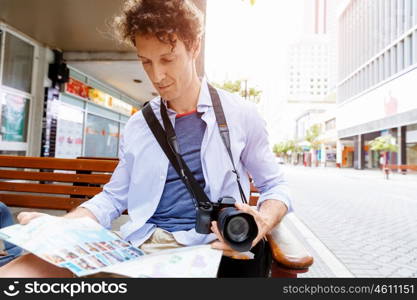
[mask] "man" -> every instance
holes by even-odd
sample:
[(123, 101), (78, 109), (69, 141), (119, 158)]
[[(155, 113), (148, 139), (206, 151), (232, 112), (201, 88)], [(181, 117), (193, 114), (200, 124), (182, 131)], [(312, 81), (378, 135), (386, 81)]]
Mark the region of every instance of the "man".
[[(213, 202), (224, 196), (231, 196), (238, 201), (237, 209), (252, 215), (258, 225), (259, 233), (253, 243), (255, 247), (271, 229), (278, 224), (289, 208), (290, 204), (286, 183), (268, 144), (264, 121), (260, 118), (253, 105), (232, 94), (219, 90), (219, 94), (230, 132), (232, 155), (245, 192), (249, 192), (249, 180), (245, 173), (250, 173), (261, 193), (257, 211), (242, 203), (231, 162), (219, 133), (206, 80), (199, 80), (196, 69), (196, 61), (200, 51), (203, 28), (202, 14), (191, 2), (184, 0), (145, 0), (141, 1), (128, 1), (122, 16), (116, 19), (116, 25), (124, 38), (135, 46), (142, 65), (160, 96), (150, 101), (151, 108), (161, 123), (161, 105), (165, 106), (178, 138), (180, 153), (209, 198)], [(214, 248), (223, 250), (224, 255), (238, 259), (244, 257), (224, 242), (214, 221), (211, 227), (213, 233), (206, 235), (195, 232), (195, 208), (190, 194), (156, 140), (140, 111), (130, 118), (121, 139), (119, 155), (120, 161), (109, 183), (105, 185), (102, 192), (65, 216), (66, 218), (89, 217), (109, 228), (112, 221), (127, 209), (130, 219), (120, 230), (123, 238), (148, 253), (169, 248), (208, 243)], [(32, 255), (27, 255), (0, 270), (0, 276), (9, 275), (20, 276), (29, 274), (24, 271), (24, 266), (30, 270), (30, 276), (68, 276), (68, 272), (42, 262)], [(35, 213), (22, 213), (18, 217), (20, 223), (25, 224), (41, 214)]]

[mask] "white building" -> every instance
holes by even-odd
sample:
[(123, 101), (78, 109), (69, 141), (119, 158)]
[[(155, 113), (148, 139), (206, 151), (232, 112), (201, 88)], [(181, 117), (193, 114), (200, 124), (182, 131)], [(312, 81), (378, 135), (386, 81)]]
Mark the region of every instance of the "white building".
[(290, 46), (288, 50), (287, 83), (286, 101), (283, 110), (285, 114), (286, 121), (291, 124), (290, 127), (291, 136), (288, 138), (294, 138), (296, 134), (296, 119), (302, 114), (311, 110), (318, 111), (325, 111), (331, 109), (335, 106), (336, 102), (337, 64), (337, 42), (336, 38), (337, 30), (337, 8), (340, 2), (335, 0), (305, 0), (304, 5), (304, 12), (305, 32), (304, 36)]
[[(380, 135), (390, 134), (396, 137), (400, 150), (397, 154), (391, 154), (391, 164), (417, 164), (417, 10), (417, 0), (351, 0), (341, 12), (339, 18), (339, 64), (338, 101), (337, 117), (338, 135), (346, 148), (353, 147), (353, 166), (358, 169), (378, 167), (378, 153), (369, 150), (368, 145), (369, 141)], [(351, 150), (341, 149), (344, 164)]]

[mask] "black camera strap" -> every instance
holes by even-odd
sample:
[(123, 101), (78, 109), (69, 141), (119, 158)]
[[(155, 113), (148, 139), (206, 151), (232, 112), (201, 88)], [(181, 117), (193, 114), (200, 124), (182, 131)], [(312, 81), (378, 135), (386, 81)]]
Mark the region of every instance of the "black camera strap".
[[(149, 127), (166, 155), (174, 168), (179, 175), (194, 199), (192, 201), (197, 201), (196, 206), (206, 208), (211, 207), (211, 203), (200, 184), (195, 180), (194, 176), (181, 156), (175, 132), (171, 122), (169, 119), (165, 104), (164, 104), (161, 98), (160, 108), (162, 120), (163, 120), (165, 131), (162, 127), (155, 115), (150, 105), (147, 105), (142, 111)], [(227, 123), (217, 90), (210, 85), (208, 85), (219, 130), (224, 144), (231, 160), (233, 168), (233, 173), (235, 173), (240, 193), (243, 203), (247, 203), (247, 201), (240, 182), (240, 178), (236, 170), (233, 159), (230, 146), (230, 138)]]
[(226, 148), (230, 158), (233, 168), (233, 173), (235, 173), (237, 182), (238, 184), (239, 190), (243, 203), (247, 204), (247, 200), (240, 182), (240, 177), (236, 169), (233, 158), (231, 150), (230, 134), (224, 112), (221, 103), (219, 95), (216, 89), (209, 84), (208, 86), (215, 114), (218, 127), (224, 144)]
[[(178, 151), (174, 151), (175, 148), (179, 148), (175, 145), (171, 145), (168, 137), (154, 113), (150, 105), (146, 105), (142, 111), (149, 127), (174, 168), (179, 175), (186, 186), (195, 203), (196, 207), (211, 207), (211, 203), (200, 184), (195, 179), (191, 171), (180, 156)], [(173, 128), (168, 118), (168, 121), (171, 126), (163, 125), (168, 128), (168, 132), (170, 132), (169, 127)], [(161, 102), (161, 112), (165, 107), (165, 113), (166, 111), (165, 105)]]

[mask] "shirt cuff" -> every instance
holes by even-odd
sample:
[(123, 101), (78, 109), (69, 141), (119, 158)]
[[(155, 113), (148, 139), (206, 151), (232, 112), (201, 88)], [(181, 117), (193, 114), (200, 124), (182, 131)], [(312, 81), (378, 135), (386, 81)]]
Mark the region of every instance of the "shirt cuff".
[(283, 202), (286, 205), (287, 209), (287, 213), (292, 212), (292, 208), (291, 201), (290, 197), (285, 193), (277, 192), (273, 192), (269, 193), (261, 194), (258, 200), (257, 205), (257, 207), (258, 211), (263, 202), (267, 200), (275, 200)]
[(97, 201), (94, 198), (81, 204), (79, 207), (85, 208), (89, 210), (96, 218), (101, 225), (107, 229), (111, 229), (111, 224), (112, 222), (109, 214), (104, 213), (104, 212), (105, 211), (92, 201)]

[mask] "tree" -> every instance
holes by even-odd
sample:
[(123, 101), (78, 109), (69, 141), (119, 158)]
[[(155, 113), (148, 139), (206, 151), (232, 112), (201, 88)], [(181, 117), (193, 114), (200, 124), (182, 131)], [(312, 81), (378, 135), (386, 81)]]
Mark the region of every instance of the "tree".
[(293, 153), (297, 153), (302, 151), (302, 148), (299, 146), (297, 144), (294, 140), (287, 140), (274, 145), (273, 150), (273, 152), (277, 155), (283, 155), (285, 158)]
[(279, 143), (274, 145), (273, 148), (273, 152), (277, 155), (286, 154), (287, 150), (286, 142), (281, 142)]
[(262, 93), (263, 92), (252, 87), (250, 88), (249, 89), (249, 100), (254, 101), (252, 102), (259, 103), (260, 101), (260, 97)]
[(396, 145), (395, 138), (390, 135), (386, 135), (384, 136), (378, 137), (371, 141), (369, 142), (371, 150), (375, 151), (388, 152), (397, 152), (398, 150), (398, 146)]
[[(251, 0), (249, 1), (251, 6), (254, 6), (256, 2), (256, 0)], [(242, 2), (246, 2), (246, 0), (242, 0)]]
[(244, 90), (246, 89), (242, 87), (242, 82), (241, 80), (229, 81), (226, 81), (221, 84), (217, 83), (213, 83), (214, 86), (223, 89), (232, 93), (238, 94), (242, 97), (247, 99), (253, 102), (258, 103), (260, 102), (262, 91), (257, 89), (251, 86), (248, 90)]
[(307, 131), (305, 140), (309, 142), (314, 150), (316, 150), (320, 149), (320, 142), (318, 139), (321, 133), (321, 128), (320, 124), (315, 124), (311, 126)]
[(389, 172), (390, 168), (388, 167), (387, 169), (387, 165), (390, 165), (389, 161), (388, 152), (397, 152), (398, 150), (398, 146), (396, 145), (395, 138), (390, 135), (386, 135), (384, 136), (378, 137), (371, 141), (370, 142), (370, 149), (374, 151), (380, 151), (384, 153), (384, 160), (383, 169), (387, 180), (388, 178), (389, 180)]
[(212, 84), (216, 87), (223, 89), (232, 93), (240, 93), (241, 91), (241, 81), (239, 80), (232, 81), (228, 80), (230, 81), (226, 81), (221, 84), (217, 83)]

